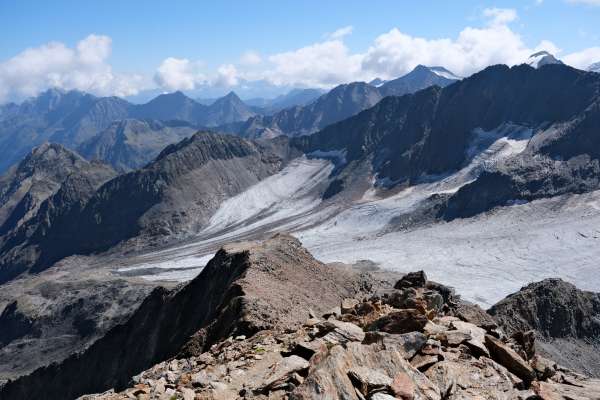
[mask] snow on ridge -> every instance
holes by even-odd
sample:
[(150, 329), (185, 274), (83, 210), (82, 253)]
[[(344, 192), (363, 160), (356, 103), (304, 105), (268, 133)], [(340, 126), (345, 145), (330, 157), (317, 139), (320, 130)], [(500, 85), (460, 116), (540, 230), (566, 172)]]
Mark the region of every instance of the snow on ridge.
[(308, 159), (303, 156), (294, 160), (280, 172), (257, 183), (238, 195), (224, 201), (210, 220), (208, 227), (201, 232), (202, 236), (217, 233), (226, 229), (236, 227), (237, 233), (276, 221), (299, 215), (312, 209), (320, 203), (321, 197), (313, 193), (318, 185), (326, 180), (333, 169), (331, 162), (323, 159)]
[(345, 165), (347, 162), (346, 158), (347, 154), (347, 149), (340, 149), (338, 150), (333, 150), (329, 151), (317, 150), (307, 154), (307, 158), (319, 158), (328, 160), (332, 160), (336, 166)]
[(441, 67), (429, 67), (430, 71), (439, 76), (447, 79), (454, 80), (460, 80), (463, 78), (461, 78), (445, 68)]

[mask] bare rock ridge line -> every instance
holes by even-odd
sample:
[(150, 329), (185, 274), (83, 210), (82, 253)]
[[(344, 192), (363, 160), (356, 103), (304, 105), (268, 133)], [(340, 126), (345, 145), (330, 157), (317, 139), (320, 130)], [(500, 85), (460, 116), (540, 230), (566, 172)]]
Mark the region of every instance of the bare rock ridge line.
[[(126, 323), (114, 328), (85, 351), (4, 385), (0, 390), (1, 398), (68, 399), (79, 397), (86, 400), (149, 399), (307, 399), (340, 398), (361, 400), (486, 398), (493, 399), (596, 399), (600, 394), (600, 382), (572, 371), (537, 353), (535, 331), (522, 331), (504, 316), (496, 319), (478, 307), (462, 301), (452, 289), (428, 280), (423, 272), (411, 273), (395, 282), (341, 266), (324, 265), (312, 258), (296, 239), (285, 235), (278, 235), (263, 242), (239, 243), (224, 247), (195, 280), (170, 292), (159, 287), (152, 293)], [(500, 310), (517, 297), (544, 304), (544, 299), (529, 299), (530, 288), (525, 288), (495, 307)], [(539, 308), (534, 311), (536, 320), (543, 321), (553, 314), (551, 310)], [(592, 295), (572, 291), (566, 297), (588, 299)], [(588, 318), (597, 318), (596, 310), (582, 307)], [(559, 331), (572, 331), (567, 319), (567, 325)], [(544, 280), (538, 287), (550, 285)]]
[(301, 325), (305, 315), (289, 311), (301, 304), (320, 314), (338, 303), (343, 297), (366, 295), (380, 283), (371, 276), (344, 269), (331, 268), (318, 262), (291, 237), (282, 236), (262, 244), (237, 244), (223, 248), (196, 279), (179, 289), (170, 292), (162, 288), (155, 289), (125, 324), (116, 327), (82, 353), (70, 357), (63, 362), (39, 369), (28, 376), (6, 384), (0, 392), (2, 397), (59, 399), (74, 398), (84, 393), (101, 391), (113, 387), (125, 387), (131, 376), (167, 358), (182, 354), (198, 354), (206, 350), (213, 344), (232, 335), (251, 335), (262, 330), (295, 328)]

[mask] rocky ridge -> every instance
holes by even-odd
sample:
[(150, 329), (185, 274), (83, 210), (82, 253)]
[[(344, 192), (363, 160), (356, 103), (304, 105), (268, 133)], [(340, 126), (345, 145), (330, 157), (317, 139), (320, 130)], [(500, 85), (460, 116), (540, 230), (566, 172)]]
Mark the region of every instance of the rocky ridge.
[[(234, 329), (222, 332), (219, 340), (201, 341), (203, 346), (184, 345), (177, 354), (132, 377), (129, 388), (82, 396), (81, 400), (163, 399), (367, 399), (380, 400), (403, 399), (527, 399), (531, 400), (578, 399), (597, 399), (600, 395), (600, 382), (572, 371), (538, 354), (533, 331), (507, 333), (494, 318), (478, 307), (462, 301), (452, 289), (428, 280), (423, 272), (409, 273), (391, 287), (344, 298), (331, 310), (323, 312), (324, 303), (292, 301), (293, 307), (285, 306), (286, 318), (304, 319), (304, 323), (256, 325), (254, 331)], [(296, 241), (280, 236), (262, 245), (262, 249), (294, 250), (287, 257), (297, 258), (295, 251), (303, 252)], [(287, 258), (275, 264), (261, 264), (273, 277), (278, 276)], [(260, 292), (265, 297), (269, 291), (269, 280), (255, 280), (268, 286)], [(9, 383), (7, 394), (17, 393)]]

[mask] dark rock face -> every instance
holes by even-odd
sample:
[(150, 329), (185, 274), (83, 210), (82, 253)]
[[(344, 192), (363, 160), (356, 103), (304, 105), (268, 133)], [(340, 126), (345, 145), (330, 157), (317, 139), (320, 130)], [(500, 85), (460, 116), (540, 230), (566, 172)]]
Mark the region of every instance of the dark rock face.
[(280, 111), (271, 116), (259, 116), (250, 119), (240, 126), (236, 127), (235, 133), (243, 137), (253, 138), (262, 137), (272, 137), (280, 135), (294, 136), (307, 135), (313, 133), (326, 126), (349, 117), (376, 104), (382, 97), (377, 88), (361, 82), (357, 82), (338, 86), (308, 105), (304, 106), (298, 106)]
[[(140, 235), (159, 236), (177, 233), (193, 232), (206, 223), (223, 199), (234, 195), (282, 168), (289, 156), (285, 140), (266, 143), (250, 142), (237, 137), (207, 133), (199, 133), (162, 151), (155, 160), (143, 169), (120, 176), (92, 191), (92, 185), (71, 184), (71, 191), (60, 194), (77, 207), (49, 206), (53, 213), (39, 229), (19, 233), (10, 238), (0, 250), (0, 271), (4, 281), (26, 270), (41, 271), (66, 256), (105, 250), (124, 240)], [(72, 194), (80, 191), (86, 192), (80, 199)]]
[(559, 362), (573, 368), (595, 376), (600, 376), (600, 359), (598, 355), (600, 332), (600, 295), (596, 293), (581, 291), (571, 284), (558, 279), (548, 279), (527, 286), (493, 306), (489, 311), (507, 332), (526, 331), (532, 329), (536, 331), (541, 342), (538, 343), (542, 350), (551, 355)]
[(438, 205), (438, 215), (446, 219), (471, 216), (513, 200), (527, 200), (569, 193), (580, 193), (598, 188), (598, 166), (600, 137), (598, 131), (600, 79), (597, 75), (574, 69), (564, 65), (547, 65), (538, 70), (523, 64), (516, 67), (494, 66), (444, 88), (432, 87), (410, 95), (386, 98), (373, 107), (353, 117), (332, 125), (313, 135), (294, 139), (293, 144), (307, 152), (345, 150), (348, 169), (356, 162), (368, 161), (382, 186), (409, 185), (418, 182), (422, 177), (445, 174), (461, 168), (467, 160), (467, 150), (474, 130), (478, 128), (489, 131), (509, 122), (532, 128), (535, 134), (524, 152), (498, 165), (489, 166), (475, 182), (464, 187), (447, 201), (447, 205)]
[[(127, 322), (114, 328), (84, 352), (71, 357), (61, 363), (42, 368), (27, 376), (6, 384), (0, 391), (3, 398), (36, 398), (57, 399), (74, 398), (83, 393), (101, 391), (113, 387), (123, 387), (133, 375), (158, 362), (175, 355), (183, 349), (187, 354), (203, 352), (217, 341), (232, 335), (250, 335), (262, 329), (285, 329), (299, 326), (307, 316), (303, 313), (289, 312), (294, 305), (301, 304), (320, 313), (338, 303), (342, 298), (366, 293), (375, 282), (368, 276), (324, 265), (315, 260), (294, 238), (279, 236), (262, 244), (245, 244), (226, 247), (215, 256), (199, 276), (182, 288), (170, 292), (160, 287), (154, 290)], [(322, 278), (313, 280), (316, 273)], [(78, 380), (70, 379), (77, 374)]]
[(126, 119), (112, 124), (106, 129), (80, 145), (78, 149), (79, 153), (91, 160), (101, 160), (109, 164), (118, 171), (127, 172), (144, 166), (151, 161), (167, 146), (182, 140), (193, 135), (198, 130), (188, 123), (175, 121), (165, 122), (153, 120), (146, 120)]
[(412, 287), (423, 287), (426, 285), (427, 279), (426, 275), (424, 271), (419, 271), (415, 272), (411, 272), (407, 274), (395, 284), (394, 289), (400, 289)]

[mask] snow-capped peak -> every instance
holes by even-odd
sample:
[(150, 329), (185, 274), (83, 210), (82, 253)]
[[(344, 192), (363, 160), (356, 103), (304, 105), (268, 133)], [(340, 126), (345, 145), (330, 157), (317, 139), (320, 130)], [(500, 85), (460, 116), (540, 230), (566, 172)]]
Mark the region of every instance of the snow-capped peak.
[(461, 80), (462, 78), (456, 75), (450, 71), (443, 67), (437, 66), (433, 66), (435, 67), (427, 67), (430, 71), (439, 76), (447, 79), (454, 80)]
[(529, 65), (534, 68), (538, 68), (544, 65), (553, 64), (563, 64), (563, 62), (559, 60), (553, 55), (546, 51), (540, 51), (533, 54), (529, 57), (525, 63)]
[(600, 62), (596, 62), (588, 67), (588, 71), (600, 73)]
[(379, 87), (386, 83), (388, 81), (383, 80), (379, 78), (375, 78), (369, 82), (370, 85), (375, 87)]

